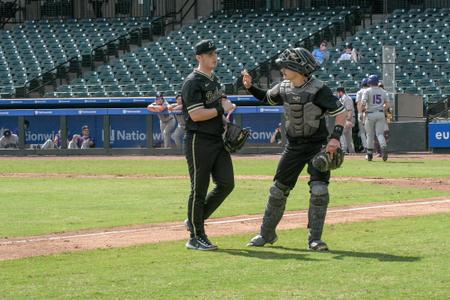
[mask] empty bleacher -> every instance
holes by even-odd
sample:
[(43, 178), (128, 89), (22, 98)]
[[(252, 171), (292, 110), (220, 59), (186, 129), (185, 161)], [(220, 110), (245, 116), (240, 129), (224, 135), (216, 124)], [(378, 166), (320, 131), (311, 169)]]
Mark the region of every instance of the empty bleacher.
[[(47, 81), (57, 78), (66, 78), (68, 71), (81, 74), (81, 67), (92, 65), (91, 54), (93, 54), (95, 60), (105, 60), (107, 55), (117, 55), (118, 49), (126, 49), (129, 43), (135, 39), (150, 34), (151, 18), (118, 18), (116, 19), (101, 19), (28, 21), (10, 30), (0, 30), (0, 93), (2, 97), (24, 96), (28, 89), (32, 89), (39, 86), (42, 80)], [(40, 78), (43, 73), (45, 78)], [(52, 72), (44, 74), (51, 70)]]
[(132, 96), (153, 95), (157, 90), (172, 94), (180, 91), (183, 80), (192, 70), (196, 63), (193, 47), (199, 40), (208, 38), (212, 39), (217, 43), (217, 47), (222, 49), (219, 56), (220, 60), (216, 73), (224, 84), (233, 85), (243, 68), (253, 69), (273, 57), (286, 48), (294, 45), (298, 42), (311, 36), (329, 26), (340, 24), (345, 24), (346, 17), (352, 14), (350, 10), (343, 8), (326, 9), (305, 11), (296, 10), (273, 12), (265, 11), (261, 12), (255, 11), (216, 14), (200, 20), (192, 25), (183, 27), (180, 31), (175, 31), (160, 39), (134, 51), (123, 55), (87, 74), (81, 79), (72, 80), (69, 85), (61, 86), (54, 92), (46, 93), (47, 97)]

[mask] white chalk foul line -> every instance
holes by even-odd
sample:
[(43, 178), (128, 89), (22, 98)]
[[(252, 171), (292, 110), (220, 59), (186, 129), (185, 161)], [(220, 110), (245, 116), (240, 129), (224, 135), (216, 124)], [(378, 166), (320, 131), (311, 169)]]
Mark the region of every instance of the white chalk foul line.
[[(184, 227), (184, 223), (183, 225), (175, 225), (146, 228), (130, 229), (111, 231), (80, 234), (65, 236), (61, 236), (26, 239), (6, 242), (1, 242), (0, 246), (37, 242), (46, 241), (53, 241), (64, 240), (74, 238), (80, 238), (98, 236), (103, 236), (119, 234), (125, 234), (148, 231), (154, 229), (163, 229), (180, 228)], [(445, 199), (443, 200), (437, 200), (416, 202), (406, 203), (408, 202), (390, 204), (367, 206), (350, 208), (334, 209), (329, 209), (327, 213), (340, 213), (345, 212), (360, 211), (383, 208), (402, 207), (424, 205), (430, 205), (444, 203), (450, 203), (450, 199)], [(262, 219), (262, 215), (258, 217), (240, 218), (236, 219), (217, 221), (207, 221), (205, 225), (214, 225), (234, 223), (253, 221)], [(297, 213), (286, 213), (283, 217), (287, 218), (307, 215), (307, 212), (301, 212)]]

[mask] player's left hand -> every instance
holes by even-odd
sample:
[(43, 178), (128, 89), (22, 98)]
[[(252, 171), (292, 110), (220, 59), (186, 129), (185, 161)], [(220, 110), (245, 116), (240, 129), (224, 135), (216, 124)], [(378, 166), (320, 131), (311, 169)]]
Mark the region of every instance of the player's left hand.
[(330, 139), (326, 147), (326, 152), (331, 154), (331, 158), (335, 152), (336, 154), (337, 149), (341, 147), (340, 142), (340, 141), (334, 138), (333, 138), (331, 139)]

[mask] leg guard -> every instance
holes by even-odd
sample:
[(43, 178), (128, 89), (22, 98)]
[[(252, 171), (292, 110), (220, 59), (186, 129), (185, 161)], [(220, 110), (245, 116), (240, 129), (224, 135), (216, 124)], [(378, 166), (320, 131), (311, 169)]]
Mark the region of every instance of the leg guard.
[(282, 217), (284, 213), (286, 202), (288, 196), (291, 188), (276, 181), (270, 189), (269, 195), (269, 199), (265, 211), (263, 221), (261, 228), (261, 235), (265, 240), (267, 242), (273, 241), (276, 237), (275, 229)]
[(329, 199), (328, 187), (326, 183), (318, 181), (312, 181), (310, 184), (310, 205), (308, 213), (308, 221), (309, 237), (309, 241), (313, 241), (320, 240), (322, 233), (327, 210)]

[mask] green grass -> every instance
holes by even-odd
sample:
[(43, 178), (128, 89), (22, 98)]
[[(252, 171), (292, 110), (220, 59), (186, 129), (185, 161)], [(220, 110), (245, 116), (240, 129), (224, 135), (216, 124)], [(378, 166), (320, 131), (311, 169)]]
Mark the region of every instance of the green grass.
[[(124, 225), (154, 223), (169, 221), (182, 221), (186, 215), (186, 206), (189, 189), (189, 181), (184, 179), (169, 180), (165, 179), (125, 179), (37, 178), (0, 178), (0, 197), (2, 204), (0, 211), (0, 236), (23, 236), (90, 228), (104, 228)], [(367, 183), (338, 182), (330, 184), (331, 198), (331, 206), (366, 203), (370, 202), (402, 200), (442, 196), (448, 193), (426, 189), (405, 188)], [(263, 214), (271, 181), (267, 180), (238, 180), (234, 191), (213, 217), (247, 214)], [(288, 210), (307, 209), (309, 198), (308, 187), (305, 181), (301, 181), (291, 193), (287, 206)]]
[(276, 246), (254, 249), (243, 246), (252, 235), (236, 236), (213, 239), (221, 246), (221, 250), (207, 253), (184, 250), (184, 241), (149, 245), (122, 249), (110, 249), (0, 262), (0, 299), (49, 299), (53, 298), (76, 299), (447, 299), (449, 295), (450, 239), (448, 233), (450, 214), (362, 223), (343, 224), (326, 227), (325, 237), (332, 249), (331, 253), (312, 253), (305, 250), (306, 230), (280, 231), (280, 239)]
[[(110, 174), (131, 175), (136, 174), (159, 175), (187, 175), (187, 169), (185, 160), (126, 160), (118, 158), (113, 160), (78, 159), (58, 160), (26, 160), (14, 159), (1, 161), (3, 173), (59, 173), (82, 174)], [(396, 178), (401, 177), (450, 177), (450, 160), (424, 160), (395, 158), (384, 163), (379, 160), (370, 163), (362, 160), (346, 160), (342, 168), (334, 172), (334, 175), (341, 176), (355, 176), (388, 177)], [(275, 172), (278, 161), (274, 160), (267, 160), (263, 158), (250, 158), (244, 159), (234, 160), (235, 173), (239, 175), (267, 175), (272, 176)]]

